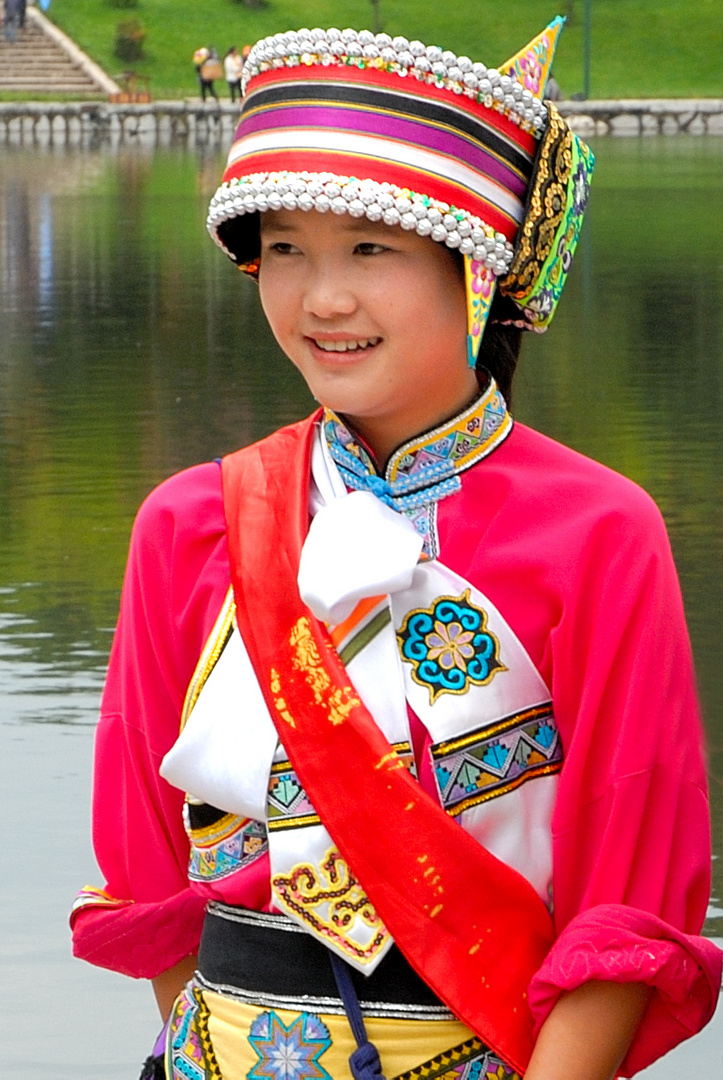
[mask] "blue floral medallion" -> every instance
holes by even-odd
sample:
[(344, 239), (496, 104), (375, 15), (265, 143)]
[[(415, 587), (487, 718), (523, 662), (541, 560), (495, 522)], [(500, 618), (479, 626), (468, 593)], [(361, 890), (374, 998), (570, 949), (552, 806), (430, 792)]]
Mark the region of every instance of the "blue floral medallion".
[(459, 597), (444, 596), (437, 599), (430, 608), (414, 610), (407, 615), (397, 635), (402, 660), (412, 665), (412, 680), (429, 690), (431, 705), (442, 693), (465, 694), (471, 685), (484, 685), (491, 681), (497, 671), (506, 669), (499, 656), (499, 641), (487, 628), (487, 616), (484, 610), (471, 603), (468, 589)]

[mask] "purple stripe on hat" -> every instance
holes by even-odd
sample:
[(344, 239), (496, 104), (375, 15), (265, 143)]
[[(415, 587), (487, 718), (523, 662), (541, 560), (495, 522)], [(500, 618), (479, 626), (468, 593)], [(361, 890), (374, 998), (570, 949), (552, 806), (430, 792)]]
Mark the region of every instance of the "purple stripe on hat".
[[(443, 154), (479, 171), (524, 202), (527, 190), (527, 182), (495, 156), (467, 138), (428, 123), (423, 123), (357, 107), (351, 108), (323, 105), (305, 105), (301, 106), (286, 106), (256, 111), (242, 117), (237, 130), (237, 140), (246, 135), (281, 128), (313, 128), (362, 133), (396, 140)], [(324, 148), (322, 136), (319, 147)]]

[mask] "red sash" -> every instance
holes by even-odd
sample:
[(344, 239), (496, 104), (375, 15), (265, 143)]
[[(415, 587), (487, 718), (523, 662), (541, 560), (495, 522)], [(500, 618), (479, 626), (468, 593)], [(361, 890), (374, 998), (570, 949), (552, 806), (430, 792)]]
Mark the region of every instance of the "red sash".
[(269, 709), (290, 760), (326, 828), (408, 961), (453, 1012), (518, 1072), (525, 1072), (533, 1046), (527, 987), (553, 942), (553, 927), (547, 909), (526, 879), (489, 853), (442, 810), (405, 769), (354, 690), (324, 626), (312, 615), (299, 596), (297, 580), (300, 552), (309, 527), (308, 500), (311, 448), (318, 414), (223, 459), (223, 492), (238, 625)]

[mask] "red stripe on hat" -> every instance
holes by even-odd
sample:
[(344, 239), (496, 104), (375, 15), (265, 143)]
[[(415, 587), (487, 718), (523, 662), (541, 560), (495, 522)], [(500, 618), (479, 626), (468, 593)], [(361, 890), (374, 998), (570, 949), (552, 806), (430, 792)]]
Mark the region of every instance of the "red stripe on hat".
[(367, 156), (336, 153), (323, 150), (305, 148), (300, 150), (288, 149), (265, 151), (245, 156), (226, 169), (223, 178), (224, 182), (258, 173), (283, 172), (331, 173), (337, 176), (352, 177), (390, 183), (402, 188), (457, 207), (461, 206), (513, 242), (519, 225), (502, 210), (462, 185), (442, 179), (438, 176), (423, 170)]

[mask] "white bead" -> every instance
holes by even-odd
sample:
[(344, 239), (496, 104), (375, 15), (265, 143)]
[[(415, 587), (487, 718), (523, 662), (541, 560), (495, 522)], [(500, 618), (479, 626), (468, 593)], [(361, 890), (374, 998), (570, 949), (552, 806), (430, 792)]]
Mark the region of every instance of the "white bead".
[(425, 56), (415, 58), (415, 62), (414, 66), (416, 70), (421, 71), (419, 72), (427, 73), (431, 71), (431, 65), (429, 61)]
[(341, 187), (337, 183), (331, 182), (327, 182), (324, 188), (324, 192), (331, 200), (341, 195)]
[(472, 253), (474, 258), (479, 261), (485, 261), (487, 257), (487, 252), (483, 245), (475, 245)]
[(446, 214), (443, 219), (442, 223), (448, 231), (456, 229), (458, 223), (457, 219), (454, 215), (450, 214)]
[(313, 209), (314, 205), (314, 200), (308, 192), (304, 192), (298, 196), (298, 205), (301, 210), (306, 211)]
[(479, 78), (486, 77), (487, 69), (485, 65), (479, 62), (475, 62), (472, 66), (472, 70), (475, 75)]
[(495, 86), (492, 92), (493, 99), (500, 101), (504, 99), (504, 93), (500, 86)]
[(431, 70), (433, 74), (443, 76), (446, 74), (446, 66), (440, 61), (436, 62), (433, 62)]
[(354, 41), (347, 44), (347, 54), (351, 57), (360, 57), (362, 54), (362, 47), (358, 42)]
[(292, 192), (288, 192), (282, 196), (281, 202), (283, 207), (288, 210), (293, 210), (297, 208), (298, 204), (297, 197)]
[(446, 241), (447, 235), (447, 231), (441, 223), (433, 226), (430, 234), (432, 239), (438, 242)]
[(323, 213), (327, 211), (331, 205), (331, 201), (327, 195), (322, 193), (314, 199), (314, 203), (316, 210)]
[(448, 232), (445, 240), (446, 245), (451, 248), (455, 248), (459, 247), (462, 238), (461, 238), (457, 229), (452, 231)]
[(257, 210), (264, 213), (268, 208), (268, 200), (266, 194), (261, 193), (257, 195), (255, 201)]
[(427, 207), (423, 203), (419, 202), (414, 202), (412, 205), (412, 212), (416, 219), (420, 220), (427, 217)]
[(379, 51), (378, 47), (374, 44), (368, 44), (363, 46), (363, 56), (369, 59), (374, 59), (379, 57)]
[(395, 202), (394, 198), (387, 192), (382, 192), (378, 197), (377, 202), (383, 210), (391, 209), (394, 206)]
[(332, 212), (338, 215), (347, 213), (347, 202), (343, 197), (339, 196), (332, 199), (331, 204), (331, 208)]
[(346, 28), (341, 33), (341, 40), (347, 44), (357, 41), (357, 33), (354, 29)]
[(472, 240), (468, 237), (462, 239), (459, 245), (459, 249), (461, 253), (467, 255), (472, 254), (474, 247)]
[(512, 84), (512, 81), (508, 75), (504, 74), (500, 77), (500, 85), (505, 92), (505, 93), (509, 92)]
[(453, 66), (448, 69), (448, 78), (454, 81), (461, 81), (463, 74), (461, 70), (458, 66)]
[(391, 45), (392, 41), (391, 36), (383, 32), (376, 34), (375, 41), (377, 46), (381, 49)]
[(432, 231), (432, 223), (426, 218), (419, 220), (416, 227), (417, 234), (421, 236), (429, 236)]
[(392, 44), (396, 51), (400, 52), (408, 50), (409, 46), (409, 40), (402, 36), (398, 36), (392, 39)]
[(440, 62), (442, 58), (442, 50), (437, 46), (427, 46), (426, 53), (427, 59), (432, 63)]
[(426, 49), (424, 45), (421, 41), (415, 39), (409, 43), (409, 50), (415, 58), (420, 57), (425, 55)]
[(242, 203), (246, 211), (250, 213), (255, 211), (256, 209), (255, 199), (253, 195), (247, 194), (242, 201)]
[(448, 50), (447, 50), (442, 53), (441, 61), (448, 67), (455, 65), (457, 59), (456, 54)]
[(382, 219), (383, 211), (381, 207), (376, 203), (373, 203), (367, 206), (366, 213), (367, 218), (371, 221), (376, 222)]
[(414, 57), (410, 50), (398, 52), (397, 61), (402, 67), (407, 68), (412, 67), (414, 63)]
[(472, 232), (472, 227), (468, 220), (464, 220), (457, 223), (457, 230), (462, 238), (469, 237)]
[(381, 49), (381, 53), (380, 54), (382, 59), (389, 63), (396, 61), (396, 52), (390, 45)]
[(396, 199), (394, 204), (396, 208), (402, 215), (412, 210), (412, 204), (411, 200), (404, 196), (401, 196)]
[(439, 209), (435, 207), (431, 207), (428, 209), (427, 216), (432, 225), (437, 225), (441, 223), (443, 216)]
[(409, 212), (401, 215), (400, 223), (402, 228), (407, 231), (416, 230), (417, 226), (417, 220), (413, 213)]
[(366, 211), (365, 205), (360, 199), (355, 199), (348, 203), (348, 213), (355, 218), (360, 218), (364, 216)]
[(470, 72), (466, 72), (463, 79), (465, 86), (471, 89), (476, 90), (478, 87), (478, 81), (477, 77), (474, 73)]
[(490, 94), (492, 90), (492, 85), (487, 77), (480, 80), (479, 85), (479, 92), (484, 95)]
[(341, 31), (336, 28), (331, 28), (326, 31), (326, 37), (328, 41), (332, 42), (337, 41), (341, 39)]
[(359, 32), (358, 37), (359, 43), (363, 46), (369, 45), (375, 42), (375, 35), (371, 31), (367, 30), (363, 30)]
[(499, 85), (501, 76), (497, 69), (492, 68), (487, 70), (487, 77), (490, 81), (493, 86)]
[(457, 65), (463, 73), (471, 72), (473, 70), (473, 66), (472, 62), (470, 58), (466, 56), (462, 56), (457, 58)]
[(268, 208), (275, 211), (281, 209), (282, 205), (282, 200), (278, 193), (274, 192), (268, 196)]

